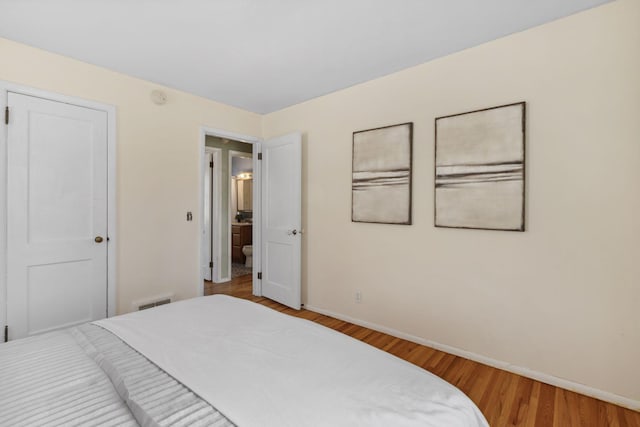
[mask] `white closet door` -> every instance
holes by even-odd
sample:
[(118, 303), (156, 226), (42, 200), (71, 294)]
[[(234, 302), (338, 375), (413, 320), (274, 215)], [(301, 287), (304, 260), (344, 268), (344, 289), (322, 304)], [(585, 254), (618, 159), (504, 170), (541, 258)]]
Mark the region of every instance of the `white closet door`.
[(8, 213), (7, 270), (7, 316), (10, 340), (106, 317), (107, 313), (107, 112), (9, 92), (8, 99), (9, 107), (7, 193)]

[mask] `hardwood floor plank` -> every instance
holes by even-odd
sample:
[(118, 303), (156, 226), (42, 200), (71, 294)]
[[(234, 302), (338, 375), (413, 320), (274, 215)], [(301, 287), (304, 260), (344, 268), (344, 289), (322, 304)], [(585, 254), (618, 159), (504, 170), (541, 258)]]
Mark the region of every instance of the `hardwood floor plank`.
[(389, 346), (385, 351), (386, 351), (398, 357), (402, 358), (406, 360), (411, 354), (419, 345), (414, 343), (409, 342), (401, 339), (397, 339), (393, 341), (393, 345)]
[(446, 353), (444, 353), (444, 357), (440, 361), (434, 368), (433, 373), (443, 378), (445, 374), (450, 365), (456, 360), (457, 356)]
[(531, 390), (531, 395), (529, 401), (529, 405), (528, 416), (524, 423), (524, 427), (535, 427), (536, 423), (536, 417), (539, 404), (539, 400), (541, 389), (542, 382), (534, 381)]
[(398, 343), (404, 340), (395, 337), (391, 337), (391, 340), (387, 340), (389, 341), (381, 347), (382, 350), (388, 352), (389, 352), (389, 349), (393, 347)]
[(286, 314), (316, 322), (374, 346), (434, 373), (466, 393), (479, 408), (493, 427), (511, 426), (534, 427), (640, 427), (640, 413), (608, 403), (472, 361), (380, 332), (307, 310), (295, 310), (266, 298), (252, 295), (251, 274), (222, 284), (205, 282), (205, 295), (224, 294), (250, 300)]
[(540, 390), (538, 398), (538, 405), (535, 418), (536, 419), (535, 427), (545, 427), (554, 426), (554, 418), (556, 410), (555, 405), (555, 401), (556, 387), (542, 383), (540, 386)]
[(617, 418), (616, 417), (617, 422), (620, 427), (630, 427), (630, 425), (627, 421), (626, 415), (624, 409), (622, 408), (617, 408), (616, 412)]
[(438, 374), (434, 372), (436, 368), (436, 367), (447, 354), (443, 352), (437, 351), (432, 353), (428, 359), (422, 364), (420, 366), (425, 369), (437, 375)]
[(597, 404), (592, 404), (591, 399), (586, 396), (573, 392), (571, 393), (577, 403), (578, 407), (577, 416), (578, 426), (589, 425), (598, 426), (599, 417), (598, 414), (598, 407), (600, 402), (597, 402)]
[(624, 414), (626, 423), (627, 423), (627, 426), (632, 427), (640, 427), (640, 418), (638, 415), (638, 413), (627, 409), (621, 408), (620, 408)]
[(494, 379), (487, 389), (486, 394), (481, 402), (484, 408), (483, 412), (490, 425), (497, 426), (503, 411), (505, 410), (502, 399), (504, 395), (504, 390), (508, 385), (510, 378), (510, 374), (505, 371), (496, 370)]
[(445, 375), (449, 378), (451, 383), (460, 389), (464, 392), (468, 387), (468, 385), (474, 378), (472, 374), (477, 364), (477, 363), (467, 359), (459, 358), (459, 362), (456, 365), (456, 371), (447, 372)]
[(577, 407), (572, 406), (573, 400), (568, 391), (561, 389), (555, 389), (554, 414), (554, 426), (563, 426), (572, 427), (577, 425)]
[(497, 404), (499, 407), (499, 414), (497, 423), (494, 425), (512, 426), (511, 419), (511, 414), (513, 410), (513, 404), (516, 394), (519, 381), (519, 376), (508, 375), (503, 386), (500, 391), (499, 398)]
[(513, 426), (525, 426), (531, 407), (531, 400), (534, 380), (522, 377), (518, 377), (515, 393), (512, 401), (508, 403), (511, 407), (508, 419), (508, 425)]
[(381, 349), (390, 341), (395, 337), (390, 336), (390, 335), (375, 331), (369, 335), (365, 341), (369, 344), (380, 349)]
[(446, 369), (442, 374), (443, 378), (444, 377), (450, 378), (450, 383), (457, 386), (457, 385), (461, 380), (465, 373), (463, 369), (466, 359), (456, 356)]
[(497, 371), (496, 369), (477, 363), (477, 364), (473, 371), (473, 375), (475, 378), (471, 386), (465, 391), (470, 398), (478, 405), (481, 401), (493, 376)]
[(354, 338), (366, 342), (367, 337), (369, 337), (373, 332), (374, 331), (364, 328), (359, 328), (355, 333), (351, 335)]
[(423, 346), (417, 345), (405, 359), (406, 360), (416, 365), (424, 368), (428, 361), (433, 355), (437, 353), (437, 351), (433, 349)]

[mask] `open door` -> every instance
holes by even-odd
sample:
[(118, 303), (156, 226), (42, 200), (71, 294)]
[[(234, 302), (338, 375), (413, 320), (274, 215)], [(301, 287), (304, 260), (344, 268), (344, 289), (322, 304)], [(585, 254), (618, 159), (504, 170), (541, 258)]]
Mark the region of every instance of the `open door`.
[(301, 303), (301, 139), (301, 133), (292, 133), (262, 142), (262, 210), (261, 214), (262, 236), (262, 295), (295, 309), (300, 309)]

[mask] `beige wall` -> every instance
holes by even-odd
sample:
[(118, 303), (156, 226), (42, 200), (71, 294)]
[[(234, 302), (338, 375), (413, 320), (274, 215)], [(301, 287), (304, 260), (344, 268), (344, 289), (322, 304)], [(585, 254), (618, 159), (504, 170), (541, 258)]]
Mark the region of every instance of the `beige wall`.
[[(304, 227), (307, 233), (304, 248), (303, 293), (307, 305), (397, 330), (419, 337), (640, 401), (640, 177), (640, 1), (623, 0), (483, 45), (265, 116), (262, 136), (269, 137), (296, 130), (305, 132), (304, 171)], [(527, 163), (527, 231), (523, 233), (433, 228), (434, 117), (520, 101), (528, 102)], [(351, 132), (409, 121), (414, 121), (414, 165), (413, 210), (414, 226), (401, 226), (351, 223)], [(362, 291), (362, 304), (355, 304), (354, 291)]]
[[(260, 136), (260, 116), (175, 90), (164, 88), (169, 98), (165, 106), (157, 106), (150, 101), (150, 92), (161, 86), (0, 38), (0, 79), (15, 83), (62, 94), (114, 105), (117, 109), (117, 236), (117, 296), (119, 313), (129, 311), (131, 301), (166, 293), (174, 293), (178, 299), (196, 296), (200, 273), (199, 258), (199, 191), (200, 125), (244, 134)], [(194, 222), (186, 222), (186, 211), (193, 211)]]

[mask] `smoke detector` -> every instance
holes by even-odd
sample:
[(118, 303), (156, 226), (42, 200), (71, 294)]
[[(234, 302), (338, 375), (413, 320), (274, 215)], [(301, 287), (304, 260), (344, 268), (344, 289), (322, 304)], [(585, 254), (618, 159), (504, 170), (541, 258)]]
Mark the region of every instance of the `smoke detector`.
[(164, 105), (167, 101), (167, 97), (166, 93), (161, 90), (153, 90), (151, 93), (150, 97), (153, 103), (157, 105)]

